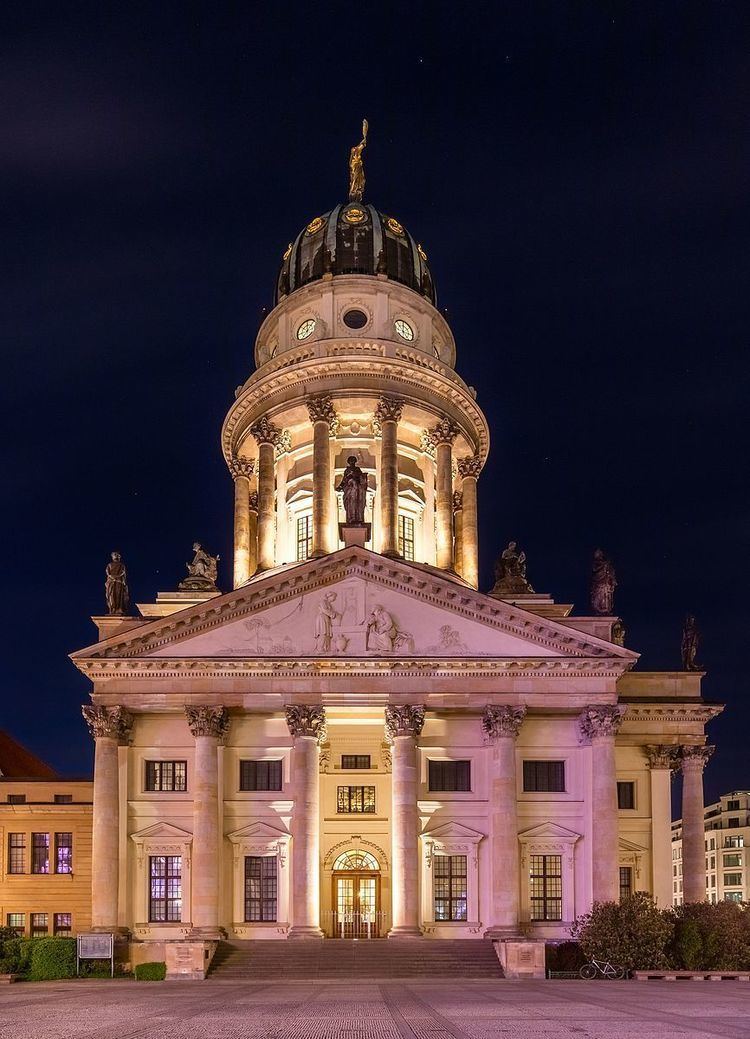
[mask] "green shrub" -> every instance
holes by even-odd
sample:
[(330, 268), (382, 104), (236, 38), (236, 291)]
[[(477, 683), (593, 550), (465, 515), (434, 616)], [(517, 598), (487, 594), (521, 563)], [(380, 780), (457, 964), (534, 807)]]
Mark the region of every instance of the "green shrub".
[(5, 939), (2, 943), (2, 950), (1, 957), (10, 969), (5, 972), (27, 975), (30, 969), (32, 947), (36, 939), (21, 938), (15, 936)]
[(750, 970), (750, 908), (737, 903), (723, 901), (715, 904), (707, 902), (685, 904), (674, 909), (675, 929), (669, 952), (672, 963), (677, 969), (698, 970)]
[(563, 942), (546, 944), (546, 969), (554, 972), (569, 972), (578, 971), (586, 960), (579, 943), (572, 941), (563, 941)]
[(147, 962), (136, 965), (135, 970), (135, 976), (136, 980), (145, 981), (161, 981), (165, 980), (166, 974), (166, 966), (165, 962), (155, 962)]
[(31, 942), (31, 952), (29, 978), (34, 981), (45, 980), (57, 980), (76, 976), (76, 941), (72, 938), (49, 937), (36, 939)]
[(0, 957), (0, 974), (11, 974), (16, 973), (16, 961), (10, 958)]
[(675, 920), (671, 910), (660, 910), (650, 896), (639, 892), (622, 899), (619, 903), (595, 903), (590, 913), (576, 919), (571, 930), (572, 937), (580, 942), (581, 949), (587, 958), (604, 959), (628, 969), (656, 969), (668, 966), (667, 950), (673, 939)]

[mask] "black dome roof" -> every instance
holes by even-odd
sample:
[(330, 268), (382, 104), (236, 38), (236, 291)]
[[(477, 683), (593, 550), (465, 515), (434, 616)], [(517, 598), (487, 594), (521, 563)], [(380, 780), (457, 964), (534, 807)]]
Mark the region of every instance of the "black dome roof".
[(405, 285), (436, 303), (436, 293), (424, 250), (394, 217), (386, 216), (371, 205), (355, 201), (338, 205), (329, 212), (314, 218), (299, 234), (285, 252), (276, 286), (275, 303), (304, 285), (319, 279), (325, 274), (385, 274), (391, 279)]

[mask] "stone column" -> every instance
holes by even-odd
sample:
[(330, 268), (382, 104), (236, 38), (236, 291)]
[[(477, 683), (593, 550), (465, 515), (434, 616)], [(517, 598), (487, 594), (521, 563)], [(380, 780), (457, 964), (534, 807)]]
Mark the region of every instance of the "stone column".
[(506, 937), (519, 934), (520, 892), (520, 860), (518, 838), (515, 741), (526, 713), (526, 707), (486, 705), (482, 720), (482, 726), (491, 755), (489, 773), (491, 880), (490, 918), (486, 936), (494, 938)]
[(129, 741), (133, 718), (122, 706), (108, 707), (86, 705), (81, 709), (95, 743), (92, 848), (92, 859), (94, 866), (92, 871), (91, 916), (93, 930), (111, 932), (123, 931), (118, 925), (119, 850), (119, 791), (118, 746)]
[(460, 459), (457, 466), (462, 482), (463, 516), (463, 527), (461, 573), (465, 580), (474, 588), (478, 588), (478, 524), (477, 501), (477, 480), (482, 467), (479, 457), (474, 456)]
[(679, 760), (683, 778), (682, 791), (682, 841), (683, 863), (683, 899), (685, 903), (706, 901), (705, 834), (703, 780), (703, 769), (716, 748), (705, 745), (682, 745)]
[(659, 908), (671, 908), (673, 891), (672, 882), (671, 813), (671, 771), (677, 767), (677, 747), (670, 745), (650, 745), (644, 747), (650, 771), (651, 834), (652, 880), (652, 894)]
[(324, 935), (319, 925), (320, 913), (320, 851), (319, 746), (326, 741), (325, 713), (323, 707), (302, 705), (286, 706), (286, 721), (295, 743), (292, 758), (292, 785), (294, 800), (291, 826), (292, 844), (292, 885), (290, 938), (319, 938)]
[[(250, 567), (251, 556), (250, 491), (250, 483), (255, 471), (255, 464), (254, 460), (237, 457), (230, 460), (229, 467), (234, 480), (235, 497), (234, 502), (234, 554), (233, 587), (237, 588), (246, 583), (252, 574)], [(258, 555), (256, 550), (252, 555)]]
[(249, 533), (248, 538), (249, 545), (248, 562), (248, 573), (251, 578), (256, 572), (258, 568), (258, 495), (257, 491), (251, 491), (249, 495), (249, 503), (248, 526)]
[(387, 556), (396, 557), (400, 556), (398, 542), (398, 423), (401, 417), (403, 406), (400, 401), (385, 396), (380, 398), (375, 414), (375, 419), (381, 430), (381, 458), (378, 485), (380, 500), (381, 534), (381, 553)]
[(592, 900), (596, 902), (619, 902), (619, 847), (615, 749), (615, 737), (626, 709), (623, 705), (592, 705), (584, 709), (580, 717), (580, 725), (583, 735), (590, 740), (592, 749), (592, 830), (590, 843), (592, 866)]
[(281, 431), (264, 416), (249, 429), (259, 445), (258, 475), (258, 569), (263, 570), (273, 568), (275, 561), (274, 543), (275, 539), (275, 504), (274, 500), (275, 466), (275, 446), (279, 439)]
[(306, 402), (313, 427), (313, 490), (312, 513), (313, 522), (312, 557), (320, 557), (333, 551), (331, 512), (333, 485), (329, 437), (335, 435), (338, 427), (338, 420), (329, 395), (325, 395), (312, 398)]
[(219, 775), (218, 746), (227, 736), (229, 725), (229, 714), (224, 706), (185, 706), (185, 712), (195, 743), (193, 774), (192, 925), (190, 937), (208, 940), (219, 939), (226, 936), (219, 925), (219, 894), (222, 838), (219, 827)]
[[(449, 570), (453, 567), (452, 521), (452, 445), (459, 431), (457, 426), (449, 419), (445, 418), (429, 431), (430, 440), (436, 447), (436, 515), (437, 567)], [(464, 528), (464, 541), (467, 532)]]
[(418, 770), (417, 739), (424, 725), (425, 709), (421, 706), (386, 706), (385, 711), (385, 726), (386, 738), (392, 745), (392, 924), (388, 938), (418, 938), (422, 936), (419, 925), (419, 823), (417, 801), (419, 775)]
[(463, 496), (461, 492), (454, 492), (453, 497), (454, 548), (454, 569), (459, 575), (463, 575)]

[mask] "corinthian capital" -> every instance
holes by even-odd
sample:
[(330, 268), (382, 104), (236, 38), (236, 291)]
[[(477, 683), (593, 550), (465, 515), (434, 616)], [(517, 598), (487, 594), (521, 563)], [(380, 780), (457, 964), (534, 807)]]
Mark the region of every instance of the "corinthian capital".
[(711, 745), (682, 745), (679, 750), (679, 764), (683, 773), (687, 770), (698, 770), (702, 771), (715, 750), (715, 746)]
[(286, 720), (290, 733), (294, 737), (315, 737), (319, 743), (324, 743), (327, 738), (325, 711), (323, 707), (306, 705), (287, 705), (285, 709), (286, 715)]
[(516, 707), (503, 705), (487, 705), (484, 710), (482, 721), (482, 728), (487, 742), (493, 742), (499, 738), (506, 737), (517, 738), (527, 711), (525, 706)]
[(256, 461), (253, 459), (249, 459), (241, 457), (232, 457), (229, 461), (228, 466), (233, 479), (235, 480), (239, 477), (250, 479), (256, 471)]
[(585, 708), (579, 717), (580, 728), (584, 736), (590, 740), (615, 736), (619, 729), (624, 714), (627, 708), (623, 705), (592, 705)]
[(403, 409), (403, 403), (396, 399), (385, 396), (381, 396), (375, 411), (375, 420), (382, 426), (382, 422), (389, 421), (399, 422), (401, 418)]
[(120, 706), (111, 707), (84, 705), (81, 710), (93, 739), (104, 738), (111, 738), (122, 744), (127, 743), (130, 738), (133, 721), (131, 714), (124, 708)]
[(330, 435), (333, 436), (338, 432), (339, 421), (333, 406), (330, 395), (322, 395), (309, 398), (306, 402), (311, 422), (314, 424), (319, 421), (326, 422), (329, 428)]
[(671, 745), (646, 745), (644, 749), (650, 769), (667, 769), (672, 770), (677, 768), (679, 764), (678, 759), (678, 747)]
[(429, 437), (434, 445), (444, 444), (452, 445), (460, 431), (457, 425), (449, 418), (445, 417), (440, 420), (436, 425), (429, 430)]
[(213, 737), (223, 741), (228, 734), (230, 718), (227, 709), (223, 706), (193, 706), (185, 705), (185, 712), (190, 730), (193, 737)]
[(267, 443), (275, 445), (281, 435), (281, 430), (264, 415), (250, 427), (250, 432), (259, 445)]
[(390, 743), (397, 736), (410, 736), (417, 738), (421, 733), (425, 718), (425, 708), (421, 705), (388, 705), (385, 709), (385, 731), (386, 737)]
[(457, 470), (462, 479), (466, 477), (471, 477), (477, 479), (481, 471), (482, 466), (479, 456), (467, 456), (457, 461)]

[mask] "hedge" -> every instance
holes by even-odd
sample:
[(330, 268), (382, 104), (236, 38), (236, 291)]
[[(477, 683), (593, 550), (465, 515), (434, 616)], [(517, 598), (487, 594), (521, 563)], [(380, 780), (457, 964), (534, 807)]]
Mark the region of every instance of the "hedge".
[(165, 980), (166, 974), (166, 966), (165, 962), (155, 961), (143, 963), (136, 965), (134, 973), (136, 980), (143, 981), (161, 981)]
[(75, 977), (76, 973), (76, 940), (72, 938), (49, 937), (31, 940), (30, 970), (28, 974), (29, 980), (37, 981), (46, 980), (57, 980)]

